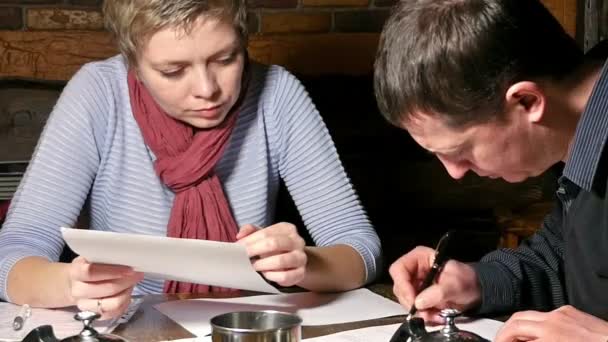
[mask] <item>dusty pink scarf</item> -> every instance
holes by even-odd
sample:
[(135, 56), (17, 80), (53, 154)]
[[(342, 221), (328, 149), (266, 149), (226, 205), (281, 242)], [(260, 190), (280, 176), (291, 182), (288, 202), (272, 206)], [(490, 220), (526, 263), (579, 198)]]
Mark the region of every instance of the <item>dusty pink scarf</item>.
[[(128, 73), (128, 83), (133, 114), (139, 126), (145, 142), (157, 158), (155, 162), (155, 171), (162, 181), (176, 193), (167, 228), (167, 236), (171, 237), (232, 242), (236, 240), (237, 225), (230, 209), (219, 179), (213, 170), (222, 155), (236, 123), (237, 113), (231, 113), (219, 126), (209, 129), (198, 129), (174, 119), (164, 112), (136, 76), (133, 70)], [(175, 281), (165, 281), (164, 293), (201, 293), (226, 290), (209, 286)]]

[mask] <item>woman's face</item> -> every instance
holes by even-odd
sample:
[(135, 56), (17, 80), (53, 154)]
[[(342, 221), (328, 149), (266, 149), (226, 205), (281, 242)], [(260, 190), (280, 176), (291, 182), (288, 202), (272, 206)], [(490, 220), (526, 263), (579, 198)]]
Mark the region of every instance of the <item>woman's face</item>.
[(173, 27), (164, 28), (153, 34), (137, 55), (137, 73), (139, 78), (159, 105), (172, 117), (198, 128), (211, 128), (221, 124), (238, 99), (241, 91), (241, 83), (245, 62), (244, 52), (239, 35), (232, 23), (214, 18), (202, 17), (195, 21), (190, 32), (186, 33)]

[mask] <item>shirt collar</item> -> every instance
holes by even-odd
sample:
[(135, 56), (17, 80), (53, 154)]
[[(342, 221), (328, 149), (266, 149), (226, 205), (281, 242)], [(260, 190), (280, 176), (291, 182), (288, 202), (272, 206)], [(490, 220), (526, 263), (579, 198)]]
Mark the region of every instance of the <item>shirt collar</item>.
[(564, 169), (563, 175), (583, 189), (590, 192), (596, 183), (600, 165), (600, 161), (608, 135), (608, 62), (606, 62), (596, 83), (578, 124), (575, 134), (571, 152)]

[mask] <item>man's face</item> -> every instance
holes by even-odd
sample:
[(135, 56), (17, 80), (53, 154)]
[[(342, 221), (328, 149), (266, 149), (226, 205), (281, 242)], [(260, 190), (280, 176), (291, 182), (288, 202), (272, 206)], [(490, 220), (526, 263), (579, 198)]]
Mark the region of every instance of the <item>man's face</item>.
[(555, 163), (551, 156), (545, 149), (542, 141), (543, 131), (526, 120), (526, 116), (519, 113), (510, 113), (505, 121), (471, 125), (463, 128), (453, 128), (448, 126), (440, 116), (417, 113), (401, 124), (422, 147), (436, 155), (446, 168), (451, 177), (458, 179), (462, 178), (468, 171), (472, 171), (482, 177), (501, 178), (509, 182), (520, 182), (529, 177), (538, 176)]

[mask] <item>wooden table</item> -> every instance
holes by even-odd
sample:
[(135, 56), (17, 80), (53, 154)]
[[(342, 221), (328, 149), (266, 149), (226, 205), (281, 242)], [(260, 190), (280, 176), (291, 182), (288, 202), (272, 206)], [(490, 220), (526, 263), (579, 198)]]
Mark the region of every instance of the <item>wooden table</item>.
[[(169, 318), (152, 307), (158, 303), (175, 300), (198, 298), (217, 298), (234, 297), (234, 295), (226, 295), (219, 294), (215, 295), (152, 295), (146, 296), (138, 311), (134, 314), (129, 323), (117, 327), (114, 333), (127, 339), (132, 342), (141, 341), (155, 341), (172, 340), (193, 337), (189, 332)], [(325, 335), (337, 332), (354, 329), (372, 326), (403, 322), (404, 316), (391, 317), (358, 322), (319, 326), (304, 326), (302, 329), (303, 338), (307, 338)], [(391, 286), (379, 284), (368, 287), (373, 292), (394, 300)], [(238, 295), (251, 295), (254, 293), (248, 292), (242, 292)]]

